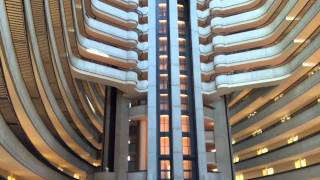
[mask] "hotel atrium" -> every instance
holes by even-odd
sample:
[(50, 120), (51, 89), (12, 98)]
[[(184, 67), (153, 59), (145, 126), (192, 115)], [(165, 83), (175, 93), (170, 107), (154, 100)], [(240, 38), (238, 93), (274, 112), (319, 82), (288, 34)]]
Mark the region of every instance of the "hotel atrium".
[(320, 178), (320, 0), (0, 0), (0, 180), (242, 180), (315, 180)]

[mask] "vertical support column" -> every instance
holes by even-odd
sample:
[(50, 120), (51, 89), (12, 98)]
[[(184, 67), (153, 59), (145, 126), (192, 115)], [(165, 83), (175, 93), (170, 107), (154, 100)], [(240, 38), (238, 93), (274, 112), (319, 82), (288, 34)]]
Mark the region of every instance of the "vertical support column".
[(108, 166), (108, 162), (109, 156), (108, 158), (109, 148), (110, 128), (110, 123), (111, 99), (111, 88), (109, 87), (105, 87), (105, 98), (104, 121), (103, 140), (102, 160), (101, 171), (105, 171), (109, 169)]
[(197, 136), (196, 135), (197, 141), (197, 148), (198, 164), (199, 180), (207, 180), (207, 161), (206, 157), (205, 138), (204, 122), (203, 105), (201, 78), (201, 74), (200, 53), (199, 41), (198, 26), (198, 20), (196, 15), (197, 13), (197, 1), (190, 1), (190, 10), (189, 8), (190, 16), (190, 26), (192, 53), (193, 77), (194, 99), (195, 114), (194, 114)]
[(180, 74), (179, 51), (179, 46), (178, 21), (177, 0), (168, 0), (169, 6), (168, 5), (169, 12), (169, 30), (170, 28), (169, 41), (170, 46), (169, 50), (170, 66), (171, 88), (171, 115), (172, 123), (171, 121), (172, 129), (172, 148), (173, 156), (172, 154), (173, 160), (173, 179), (179, 180), (184, 178), (183, 169), (183, 161), (182, 142), (182, 138), (181, 115), (181, 110), (180, 87)]
[(140, 134), (139, 135), (139, 170), (146, 170), (147, 162), (146, 164), (147, 158), (147, 138), (148, 140), (147, 133), (147, 120), (143, 119), (144, 120), (140, 120), (139, 129)]
[(157, 168), (158, 170), (157, 163), (157, 124), (157, 87), (156, 82), (157, 77), (156, 62), (156, 53), (157, 55), (156, 44), (157, 41), (156, 36), (156, 22), (157, 24), (156, 15), (156, 2), (156, 0), (148, 1), (148, 47), (149, 45), (148, 52), (148, 93), (147, 97), (148, 101), (148, 124), (147, 122), (148, 128), (148, 161), (147, 165), (148, 167), (147, 180), (157, 180)]
[(116, 179), (119, 180), (125, 180), (127, 179), (128, 167), (128, 162), (127, 158), (128, 156), (128, 151), (129, 129), (129, 102), (127, 98), (123, 97), (123, 94), (118, 91), (117, 95), (116, 116), (116, 123), (115, 144), (115, 154), (114, 152), (115, 159), (114, 166), (115, 164), (115, 169)]
[(216, 155), (216, 159), (219, 171), (221, 172), (221, 179), (226, 180), (233, 180), (233, 172), (232, 151), (231, 144), (230, 129), (228, 121), (228, 110), (226, 104), (226, 97), (222, 97), (213, 104), (214, 108), (213, 113), (215, 120), (214, 130), (215, 132), (215, 139)]

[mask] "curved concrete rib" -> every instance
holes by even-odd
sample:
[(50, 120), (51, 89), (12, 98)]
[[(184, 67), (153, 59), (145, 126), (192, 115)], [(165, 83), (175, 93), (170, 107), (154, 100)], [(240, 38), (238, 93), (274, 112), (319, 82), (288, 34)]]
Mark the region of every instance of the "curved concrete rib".
[(286, 61), (289, 56), (293, 54), (300, 46), (301, 48), (302, 43), (295, 43), (294, 40), (297, 39), (303, 39), (305, 42), (311, 34), (318, 29), (320, 23), (318, 19), (320, 18), (320, 3), (318, 0), (303, 17), (295, 27), (278, 44), (269, 47), (253, 50), (225, 55), (218, 55), (213, 58), (213, 62), (207, 64), (201, 63), (203, 75), (210, 75), (213, 73), (229, 72), (236, 71), (258, 67), (277, 66), (275, 65), (281, 64)]
[(16, 57), (9, 27), (8, 19), (5, 6), (3, 1), (0, 1), (0, 11), (2, 19), (0, 29), (2, 42), (7, 42), (3, 45), (4, 51), (1, 55), (2, 66), (9, 94), (14, 108), (17, 114), (18, 119), (22, 127), (33, 144), (37, 149), (48, 161), (61, 167), (71, 172), (79, 174), (83, 177), (87, 177), (87, 172), (93, 172), (93, 167), (82, 161), (63, 147), (53, 136), (44, 124), (36, 110), (36, 109), (32, 101), (22, 77)]
[(90, 119), (92, 124), (101, 132), (103, 132), (103, 113), (102, 115), (97, 113), (96, 110), (96, 108), (92, 102), (91, 97), (87, 95), (82, 85), (82, 80), (77, 80), (79, 79), (75, 80), (76, 85), (76, 89), (77, 91), (80, 95), (80, 101), (84, 109), (88, 115)]
[[(49, 5), (49, 0), (45, 0), (46, 21), (47, 23), (48, 32), (50, 41), (49, 42), (51, 47), (52, 53), (53, 64), (56, 77), (58, 84), (59, 89), (61, 93), (63, 100), (65, 103), (68, 111), (71, 117), (74, 122), (82, 122), (87, 121), (86, 117), (84, 115), (81, 111), (79, 105), (78, 105), (74, 96), (76, 96), (76, 93), (72, 93), (72, 92), (69, 86), (73, 86), (73, 82), (71, 81), (72, 84), (69, 85), (66, 76), (71, 76), (71, 72), (70, 74), (65, 74), (64, 69), (70, 68), (68, 67), (63, 67), (62, 61), (67, 61), (66, 57), (64, 56), (59, 56), (59, 54), (64, 54), (61, 52), (59, 53), (57, 46), (56, 39), (61, 41), (63, 43), (63, 39), (56, 38), (55, 36), (55, 32), (53, 28), (50, 8)], [(101, 149), (101, 144), (94, 144), (95, 148)], [(58, 6), (58, 2), (54, 2), (57, 4), (51, 3), (50, 4), (51, 6), (55, 6), (54, 5)], [(62, 35), (60, 36), (56, 36), (58, 37), (62, 37)], [(59, 30), (60, 28), (60, 23), (59, 25)], [(59, 15), (59, 11), (57, 14)]]
[(19, 178), (37, 180), (45, 179), (60, 180), (70, 180), (72, 179), (57, 172), (48, 167), (36, 158), (25, 148), (12, 132), (5, 122), (1, 114), (0, 115), (0, 163), (5, 166), (0, 167), (10, 173)]
[(85, 81), (84, 83), (86, 83), (89, 90), (89, 92), (95, 105), (100, 113), (100, 114), (104, 114), (105, 109), (104, 105), (105, 97), (101, 96), (98, 91), (96, 85), (98, 85), (92, 82)]
[(139, 21), (139, 17), (137, 13), (133, 12), (128, 12), (110, 5), (106, 3), (104, 3), (99, 0), (91, 0), (91, 5), (92, 13), (97, 17), (111, 24), (113, 24), (117, 26), (124, 27), (129, 29), (133, 29), (137, 27)]
[[(45, 105), (45, 108), (52, 123), (60, 136), (69, 147), (71, 149), (77, 154), (92, 164), (100, 164), (98, 160), (96, 159), (97, 155), (97, 151), (93, 148), (79, 136), (71, 126), (61, 110), (50, 86), (48, 78), (44, 68), (43, 61), (37, 40), (36, 34), (32, 14), (32, 7), (29, 0), (25, 0), (24, 3), (26, 8), (25, 13), (26, 18), (28, 26), (27, 25), (30, 38), (30, 44), (32, 47), (34, 57), (30, 59), (33, 61), (33, 69), (35, 76), (35, 78), (41, 98)], [(89, 142), (96, 141), (92, 143), (95, 144), (100, 143), (95, 139), (99, 139), (98, 133), (86, 122), (79, 122), (82, 124), (77, 126), (82, 134), (86, 137)], [(83, 154), (88, 154), (88, 156), (83, 156)], [(77, 124), (78, 122), (74, 122)], [(91, 138), (94, 136), (95, 138)]]
[(203, 27), (199, 27), (199, 30), (200, 38), (206, 38), (211, 35), (214, 34), (227, 34), (237, 32), (256, 27), (259, 27), (268, 21), (274, 14), (277, 9), (281, 5), (282, 1), (272, 0), (268, 0), (264, 5), (259, 8), (252, 11), (244, 12), (240, 14), (236, 14), (231, 16), (225, 17), (214, 17), (211, 21), (210, 25), (206, 27), (202, 28)]
[(78, 58), (73, 54), (70, 43), (67, 27), (66, 18), (64, 11), (63, 1), (60, 1), (61, 12), (63, 28), (65, 40), (71, 71), (74, 77), (77, 78), (99, 83), (106, 85), (112, 86), (117, 88), (123, 92), (130, 95), (136, 96), (147, 91), (147, 81), (142, 81), (138, 80), (137, 72), (129, 71), (125, 71), (98, 64)]
[(216, 77), (216, 80), (208, 83), (202, 83), (202, 87), (203, 93), (207, 96), (213, 95), (211, 96), (226, 94), (235, 90), (247, 88), (267, 86), (278, 84), (282, 82), (287, 79), (295, 73), (302, 69), (310, 69), (318, 63), (319, 63), (320, 45), (318, 42), (320, 41), (320, 35), (318, 35), (307, 47), (290, 62), (282, 66), (277, 67), (268, 69), (261, 70), (230, 75), (220, 75)]
[(237, 33), (225, 36), (215, 36), (212, 40), (212, 44), (204, 45), (201, 46), (201, 51), (203, 56), (212, 53), (213, 51), (217, 53), (226, 52), (236, 51), (245, 49), (250, 48), (262, 46), (274, 42), (285, 30), (289, 25), (292, 22), (285, 20), (287, 16), (293, 17), (297, 16), (304, 7), (308, 2), (308, 0), (303, 1), (293, 0), (288, 2), (273, 22), (269, 24), (269, 25), (259, 29)]

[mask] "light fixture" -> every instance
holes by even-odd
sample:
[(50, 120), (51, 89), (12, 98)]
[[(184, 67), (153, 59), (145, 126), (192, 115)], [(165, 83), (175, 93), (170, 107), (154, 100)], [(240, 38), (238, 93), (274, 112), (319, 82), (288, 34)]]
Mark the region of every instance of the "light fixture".
[(79, 174), (75, 174), (72, 176), (76, 179), (80, 179), (80, 175)]
[(9, 176), (8, 175), (7, 180), (16, 180), (14, 176)]

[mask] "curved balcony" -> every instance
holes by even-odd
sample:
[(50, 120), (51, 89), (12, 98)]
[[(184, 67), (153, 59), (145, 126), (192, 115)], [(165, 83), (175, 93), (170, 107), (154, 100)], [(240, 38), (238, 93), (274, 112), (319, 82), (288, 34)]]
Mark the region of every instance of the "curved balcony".
[(232, 75), (217, 75), (216, 80), (208, 83), (202, 83), (202, 87), (203, 93), (209, 99), (215, 98), (217, 94), (218, 95), (226, 94), (235, 90), (247, 88), (259, 87), (270, 86), (278, 84), (290, 78), (295, 73), (299, 74), (303, 71), (309, 70), (314, 66), (320, 61), (318, 57), (320, 52), (320, 43), (319, 45), (320, 36), (318, 35), (306, 48), (291, 61), (285, 65), (273, 68), (242, 73)]
[[(80, 9), (79, 11), (78, 9), (76, 17), (81, 20), (80, 21), (82, 25), (82, 22), (86, 33), (92, 37), (101, 41), (105, 42), (114, 46), (121, 47), (127, 49), (132, 49), (136, 47), (138, 43), (138, 33), (134, 31), (128, 31), (103, 22), (101, 22), (88, 16), (83, 2), (82, 5), (82, 14)], [(82, 20), (83, 17), (83, 22)]]
[(315, 66), (314, 68), (310, 69), (308, 67), (300, 69), (299, 71), (295, 73), (295, 75), (290, 77), (282, 83), (268, 90), (259, 98), (250, 98), (250, 95), (246, 100), (245, 105), (243, 105), (239, 104), (238, 110), (234, 110), (229, 120), (230, 120), (231, 124), (233, 124), (241, 120), (253, 112), (260, 108), (266, 104), (271, 100), (275, 99), (277, 97), (285, 91), (293, 84), (297, 81), (298, 83), (301, 78), (307, 77), (310, 72), (315, 70), (320, 67)]
[(287, 115), (292, 113), (301, 106), (307, 104), (315, 98), (318, 94), (317, 89), (320, 88), (320, 73), (317, 73), (304, 81), (300, 84), (293, 88), (288, 92), (280, 99), (273, 103), (269, 105), (252, 117), (239, 122), (233, 126), (232, 134), (236, 139), (252, 132), (257, 129), (263, 129), (262, 127), (268, 124), (272, 124), (272, 122), (278, 121), (283, 117)]
[(244, 31), (244, 30), (262, 26), (264, 24), (271, 19), (271, 17), (275, 15), (277, 9), (282, 8), (278, 7), (284, 2), (273, 0), (269, 0), (261, 7), (252, 11), (242, 13), (226, 17), (216, 17), (212, 19), (210, 25), (204, 28), (199, 27), (199, 30), (200, 38), (206, 38), (214, 33), (215, 34), (228, 34), (236, 32)]
[[(234, 153), (239, 154), (243, 154), (252, 151), (254, 151), (260, 147), (268, 147), (275, 143), (282, 141), (285, 142), (293, 135), (291, 134), (298, 135), (300, 139), (301, 137), (299, 134), (304, 132), (313, 127), (318, 127), (320, 120), (320, 105), (319, 103), (315, 105), (298, 114), (293, 117), (288, 121), (284, 123), (280, 123), (274, 126), (272, 124), (272, 128), (268, 128), (261, 134), (257, 136), (253, 136), (243, 141), (236, 143), (233, 147)], [(304, 109), (304, 107), (301, 108)]]
[(320, 177), (320, 173), (319, 168), (320, 170), (320, 165), (319, 163), (314, 165), (305, 167), (305, 168), (296, 169), (279, 173), (276, 174), (263, 177), (259, 177), (260, 180), (275, 180), (294, 179), (314, 179), (314, 180)]
[(101, 0), (101, 1), (112, 5), (118, 7), (127, 11), (132, 11), (137, 9), (139, 4), (139, 0), (116, 0), (118, 1), (110, 0)]
[(116, 26), (123, 27), (129, 29), (133, 29), (137, 27), (139, 21), (139, 17), (137, 13), (133, 12), (128, 12), (110, 5), (106, 3), (104, 3), (99, 0), (91, 0), (91, 5), (92, 13), (97, 17), (101, 19), (110, 24), (114, 24)]
[(320, 138), (320, 134), (316, 134), (305, 138), (295, 143), (287, 145), (283, 147), (274, 150), (256, 157), (245, 160), (235, 164), (235, 167), (236, 171), (245, 171), (252, 170), (274, 165), (281, 162), (290, 161), (306, 156), (310, 155), (315, 152), (319, 150), (320, 143), (319, 138)]
[[(61, 138), (65, 142), (67, 146), (80, 156), (84, 154), (88, 154), (88, 156), (83, 156), (83, 158), (92, 164), (99, 164), (99, 161), (96, 159), (97, 155), (97, 150), (91, 146), (81, 137), (77, 133), (70, 124), (69, 121), (62, 111), (57, 101), (54, 93), (49, 84), (54, 82), (51, 79), (50, 83), (43, 63), (44, 59), (50, 59), (50, 57), (46, 57), (46, 55), (50, 56), (49, 46), (48, 48), (47, 33), (40, 34), (35, 31), (36, 26), (39, 31), (41, 28), (41, 23), (45, 23), (45, 21), (38, 21), (34, 23), (33, 19), (32, 10), (35, 12), (37, 11), (31, 8), (35, 6), (40, 7), (45, 5), (32, 2), (32, 7), (30, 1), (25, 1), (25, 6), (30, 8), (25, 9), (25, 14), (28, 26), (30, 43), (33, 52), (34, 58), (31, 58), (32, 63), (36, 65), (32, 67), (35, 75), (35, 80), (38, 87), (39, 93), (45, 109), (51, 122), (55, 128)], [(76, 125), (88, 142), (91, 142), (93, 146), (96, 145), (99, 147), (99, 142), (92, 139), (92, 136), (100, 136), (95, 130), (87, 121), (78, 122), (74, 121)], [(45, 38), (41, 37), (44, 36)]]
[(276, 66), (285, 62), (297, 49), (303, 45), (302, 43), (295, 43), (295, 39), (302, 39), (305, 41), (316, 31), (320, 24), (318, 20), (320, 17), (320, 12), (319, 8), (320, 6), (320, 2), (316, 2), (316, 4), (312, 7), (292, 30), (282, 40), (282, 41), (275, 45), (270, 47), (254, 50), (238, 53), (227, 55), (218, 55), (214, 57), (213, 64), (215, 72), (224, 72), (237, 71), (245, 69), (250, 69), (258, 67)]
[[(61, 18), (63, 26), (63, 33), (66, 46), (66, 50), (68, 55), (68, 60), (70, 68), (71, 73), (75, 79), (76, 78), (91, 81), (106, 85), (115, 87), (127, 94), (132, 96), (136, 96), (147, 91), (147, 85), (148, 85), (147, 81), (142, 81), (138, 80), (138, 76), (136, 72), (130, 71), (125, 71), (117, 69), (103, 65), (94, 63), (77, 57), (72, 51), (70, 40), (70, 37), (68, 31), (68, 26), (65, 18), (66, 18), (64, 10), (64, 3), (72, 3), (68, 2), (60, 1), (61, 9), (61, 14), (62, 18)], [(49, 26), (48, 27), (49, 32), (54, 33), (52, 25), (52, 21), (48, 21)], [(57, 35), (55, 38), (63, 40), (63, 38)], [(61, 26), (56, 26), (57, 28)]]
[[(76, 173), (85, 178), (87, 172), (93, 172), (93, 167), (81, 160), (63, 146), (58, 141), (51, 133), (45, 125), (43, 120), (37, 111), (29, 94), (21, 73), (19, 67), (15, 50), (17, 50), (14, 46), (9, 28), (8, 18), (5, 5), (3, 1), (0, 2), (1, 16), (4, 20), (1, 23), (0, 29), (2, 42), (7, 42), (3, 45), (5, 50), (1, 55), (6, 57), (1, 58), (3, 71), (11, 101), (21, 126), (28, 137), (37, 150), (50, 162), (57, 165), (61, 165), (71, 172)], [(18, 13), (22, 13), (22, 2), (19, 9), (16, 8), (10, 9)], [(21, 29), (21, 21), (17, 21), (15, 25), (17, 30)], [(12, 2), (6, 1), (7, 5), (10, 6)], [(28, 2), (24, 5), (28, 7)]]
[[(44, 179), (48, 177), (59, 180), (71, 180), (72, 178), (59, 173), (44, 164), (40, 161), (24, 147), (21, 143), (12, 132), (3, 119), (2, 115), (0, 115), (0, 163), (5, 166), (0, 167), (2, 170), (0, 174), (6, 176), (6, 177), (10, 175), (15, 174), (20, 178), (27, 179), (32, 179), (37, 180)], [(3, 174), (3, 169), (9, 173), (7, 174)]]
[(296, 17), (305, 6), (308, 1), (302, 1), (292, 0), (294, 1), (289, 1), (273, 22), (269, 24), (269, 25), (259, 29), (233, 34), (225, 36), (215, 36), (212, 40), (212, 44), (206, 45), (207, 47), (203, 48), (202, 53), (207, 54), (214, 50), (214, 52), (218, 53), (227, 52), (237, 51), (250, 48), (256, 47), (260, 47), (274, 42), (286, 29), (290, 25), (291, 21), (285, 20), (287, 16)]
[[(208, 7), (209, 8), (203, 11), (198, 11), (198, 17), (200, 21), (206, 21), (211, 15), (218, 16), (229, 16), (233, 14), (236, 14), (252, 10), (253, 8), (257, 6), (263, 2), (265, 2), (265, 0), (234, 0), (230, 1), (218, 0), (210, 0)], [(198, 3), (203, 4), (208, 3), (204, 0), (198, 0)]]
[[(82, 31), (83, 29), (79, 27), (78, 20), (76, 16), (76, 11), (75, 7), (76, 5), (74, 1), (72, 1), (72, 5), (71, 8), (72, 14), (69, 13), (65, 15), (72, 16), (72, 17), (74, 25), (76, 37), (78, 44), (78, 50), (80, 55), (85, 58), (94, 60), (100, 63), (113, 65), (116, 66), (126, 69), (133, 68), (135, 68), (137, 63), (138, 63), (138, 53), (134, 51), (128, 51), (112, 46), (108, 45), (104, 43), (98, 42), (87, 38), (82, 35)], [(67, 19), (71, 21), (71, 18)]]

